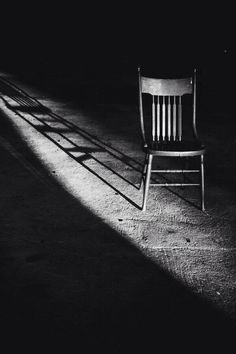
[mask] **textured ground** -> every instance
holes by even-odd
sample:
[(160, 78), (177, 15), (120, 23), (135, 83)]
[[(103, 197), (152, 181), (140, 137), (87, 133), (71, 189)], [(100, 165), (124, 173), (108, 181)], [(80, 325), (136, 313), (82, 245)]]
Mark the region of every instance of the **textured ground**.
[[(79, 349), (84, 339), (88, 350), (91, 344), (108, 348), (110, 353), (124, 353), (124, 345), (130, 345), (135, 350), (165, 343), (166, 352), (173, 343), (183, 349), (192, 341), (201, 348), (203, 340), (209, 345), (229, 342), (235, 329), (236, 313), (236, 266), (236, 198), (234, 181), (236, 142), (227, 124), (222, 127), (222, 118), (230, 122), (233, 117), (218, 106), (217, 112), (208, 108), (202, 114), (203, 119), (199, 124), (200, 135), (208, 147), (206, 162), (206, 214), (199, 210), (199, 192), (194, 189), (150, 189), (147, 211), (141, 212), (142, 192), (139, 188), (143, 159), (140, 142), (136, 96), (137, 84), (133, 77), (104, 82), (103, 87), (96, 87), (95, 82), (81, 82), (63, 77), (53, 77), (44, 81), (28, 82), (19, 77), (2, 74), (2, 78), (14, 83), (26, 93), (10, 88), (4, 82), (0, 88), (2, 99), (0, 103), (1, 125), (0, 143), (1, 149), (0, 199), (1, 217), (1, 267), (2, 319), (6, 334), (28, 345), (30, 337), (44, 344), (48, 338), (54, 345), (68, 340), (76, 342)], [(215, 123), (213, 129), (211, 123), (213, 118)]]

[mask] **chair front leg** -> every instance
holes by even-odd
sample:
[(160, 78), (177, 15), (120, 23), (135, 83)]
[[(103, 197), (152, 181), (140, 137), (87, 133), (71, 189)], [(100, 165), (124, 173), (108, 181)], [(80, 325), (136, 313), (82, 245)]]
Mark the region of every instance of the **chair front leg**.
[(144, 187), (143, 202), (142, 211), (145, 211), (146, 209), (147, 198), (149, 189), (151, 173), (152, 161), (153, 157), (154, 156), (149, 154), (148, 156), (148, 160), (146, 170), (145, 184)]
[(141, 177), (141, 180), (140, 184), (139, 189), (141, 189), (142, 185), (145, 180), (145, 178), (147, 167), (148, 154), (146, 153), (144, 161), (144, 164)]
[(204, 211), (205, 211), (205, 190), (204, 173), (204, 155), (201, 155), (201, 210)]

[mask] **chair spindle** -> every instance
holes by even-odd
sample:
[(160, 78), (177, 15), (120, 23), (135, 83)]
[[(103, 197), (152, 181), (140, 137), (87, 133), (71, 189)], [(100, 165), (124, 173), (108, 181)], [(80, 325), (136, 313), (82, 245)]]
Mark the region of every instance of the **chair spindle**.
[(171, 107), (170, 96), (168, 96), (168, 115), (167, 113), (168, 117), (168, 139), (170, 142), (171, 136)]
[(166, 130), (166, 112), (165, 107), (166, 109), (165, 104), (165, 96), (163, 96), (162, 107), (162, 139), (165, 140)]
[(173, 139), (175, 142), (176, 138), (176, 121), (177, 113), (176, 102), (176, 98), (174, 95), (173, 104)]
[(182, 105), (181, 96), (179, 96), (178, 109), (178, 138), (180, 142), (182, 139)]
[(157, 141), (159, 141), (160, 137), (160, 100), (158, 95), (157, 97)]
[(153, 141), (155, 141), (155, 137), (156, 133), (155, 130), (156, 132), (155, 125), (155, 97), (153, 94), (152, 99), (152, 137)]

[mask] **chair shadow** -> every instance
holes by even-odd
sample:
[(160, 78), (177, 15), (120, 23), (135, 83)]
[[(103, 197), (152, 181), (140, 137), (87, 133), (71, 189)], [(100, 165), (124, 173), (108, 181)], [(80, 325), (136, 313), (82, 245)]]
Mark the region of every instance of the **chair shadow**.
[[(131, 186), (138, 190), (138, 186), (105, 163), (105, 162), (93, 155), (93, 153), (100, 152), (108, 153), (111, 157), (120, 161), (138, 173), (141, 173), (139, 166), (141, 166), (140, 162), (130, 157), (119, 150), (107, 144), (83, 129), (56, 114), (36, 100), (28, 96), (27, 95), (26, 99), (21, 97), (21, 92), (14, 93), (14, 95), (7, 92), (6, 95), (18, 105), (16, 106), (10, 103), (3, 97), (3, 99), (7, 107), (15, 112), (19, 116), (43, 135), (74, 160), (79, 163), (90, 172), (92, 173), (132, 205), (141, 210), (141, 207), (128, 197), (116, 187), (111, 184), (104, 178), (91, 168), (86, 165), (84, 162), (90, 159), (98, 163), (112, 173)], [(64, 134), (70, 132), (78, 135), (90, 144), (94, 145), (94, 148), (81, 146), (78, 145)], [(73, 147), (66, 148), (58, 142), (58, 140), (48, 135), (50, 133), (54, 133), (62, 138), (69, 143)], [(41, 124), (40, 126), (31, 122), (29, 118), (28, 118), (20, 113), (27, 113)], [(63, 128), (57, 128), (49, 125), (51, 123), (58, 123), (63, 124)], [(77, 153), (82, 153), (85, 155), (77, 157), (72, 154)], [(47, 114), (46, 119), (41, 115)], [(36, 115), (36, 112), (40, 113), (40, 117)]]

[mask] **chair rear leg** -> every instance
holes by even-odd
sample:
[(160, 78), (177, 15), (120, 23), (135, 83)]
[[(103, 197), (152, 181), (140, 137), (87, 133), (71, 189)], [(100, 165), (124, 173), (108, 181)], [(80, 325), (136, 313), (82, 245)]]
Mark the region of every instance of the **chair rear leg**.
[(148, 155), (148, 161), (146, 161), (147, 165), (146, 169), (146, 173), (144, 189), (143, 200), (142, 211), (145, 211), (146, 209), (147, 198), (149, 189), (151, 173), (152, 161), (153, 155)]
[(205, 211), (205, 189), (204, 172), (204, 155), (201, 155), (201, 210), (204, 211)]

